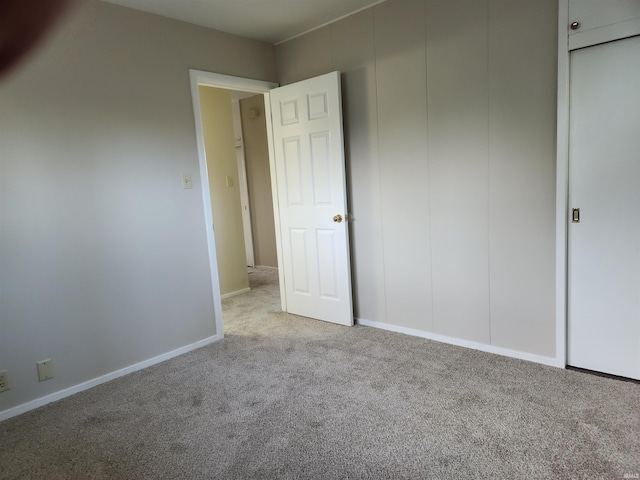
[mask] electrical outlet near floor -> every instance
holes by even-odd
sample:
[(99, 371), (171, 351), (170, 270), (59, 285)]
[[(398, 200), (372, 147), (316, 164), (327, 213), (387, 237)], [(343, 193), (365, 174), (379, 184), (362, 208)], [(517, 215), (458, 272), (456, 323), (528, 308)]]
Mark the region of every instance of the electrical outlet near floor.
[(38, 362), (37, 363), (37, 367), (38, 377), (39, 381), (44, 381), (53, 378), (52, 359), (48, 359)]
[(8, 381), (8, 375), (6, 370), (2, 371), (0, 371), (0, 392), (2, 392), (6, 391), (10, 389)]

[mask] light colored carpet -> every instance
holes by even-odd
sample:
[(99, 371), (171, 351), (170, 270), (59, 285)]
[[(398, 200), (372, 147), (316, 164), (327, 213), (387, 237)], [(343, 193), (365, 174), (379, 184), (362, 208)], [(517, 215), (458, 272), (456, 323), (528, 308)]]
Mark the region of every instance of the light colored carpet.
[(366, 327), (342, 327), (280, 313), (277, 280), (271, 272), (257, 271), (251, 274), (253, 291), (224, 301), (225, 340), (1, 423), (0, 428), (0, 479), (236, 479), (259, 478), (316, 479), (521, 479), (619, 479), (640, 473), (640, 384), (552, 368)]

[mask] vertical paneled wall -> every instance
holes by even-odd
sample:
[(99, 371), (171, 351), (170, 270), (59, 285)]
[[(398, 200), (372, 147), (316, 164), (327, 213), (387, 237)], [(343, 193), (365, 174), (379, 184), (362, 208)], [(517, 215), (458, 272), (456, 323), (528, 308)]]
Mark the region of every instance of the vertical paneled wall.
[(404, 1), (384, 2), (374, 12), (378, 114), (378, 132), (381, 184), (381, 205), (384, 270), (386, 282), (387, 320), (394, 318), (402, 319), (402, 326), (423, 330), (433, 331), (432, 305), (431, 292), (431, 270), (427, 142), (426, 136), (427, 102), (425, 51), (425, 2)]
[(491, 342), (489, 313), (488, 178), (489, 153), (488, 144), (488, 83), (487, 8), (486, 1), (472, 0), (457, 0), (453, 2), (436, 1), (427, 3), (427, 56), (428, 122), (425, 128), (429, 146), (429, 164), (430, 174), (429, 193), (431, 200), (433, 298), (435, 331), (444, 335), (484, 343)]
[(373, 11), (370, 9), (334, 24), (331, 28), (333, 68), (342, 72), (343, 110), (347, 159), (348, 200), (352, 213), (352, 228), (350, 232), (352, 264), (358, 268), (352, 268), (352, 282), (356, 291), (361, 293), (354, 296), (355, 315), (359, 318), (376, 318), (386, 310), (385, 281), (383, 255), (382, 216), (369, 214), (373, 211), (379, 211), (381, 206), (380, 177), (377, 131), (378, 127)]
[(372, 322), (548, 357), (555, 355), (554, 271), (555, 205), (555, 121), (557, 1), (549, 0), (391, 0), (278, 46), (279, 82), (287, 84), (333, 70), (342, 71), (346, 141), (352, 221), (351, 226), (356, 317)]
[(555, 282), (552, 274), (555, 264), (553, 216), (551, 212), (555, 207), (555, 170), (556, 120), (555, 116), (557, 67), (555, 2), (518, 0), (489, 0), (489, 142), (490, 156), (489, 173), (490, 191), (489, 204), (490, 218), (489, 235), (490, 255), (492, 344), (519, 350), (529, 350), (535, 344), (544, 355), (553, 356), (553, 349), (549, 339), (554, 339), (555, 322), (552, 313), (555, 303)]

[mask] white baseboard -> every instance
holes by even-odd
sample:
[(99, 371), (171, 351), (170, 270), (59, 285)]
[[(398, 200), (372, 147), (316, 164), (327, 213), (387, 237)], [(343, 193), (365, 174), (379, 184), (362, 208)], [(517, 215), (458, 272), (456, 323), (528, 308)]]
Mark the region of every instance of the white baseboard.
[(0, 422), (29, 411), (99, 385), (136, 371), (140, 370), (213, 343), (223, 338), (223, 334), (219, 334), (194, 343), (160, 355), (152, 358), (76, 385), (17, 406), (1, 411), (0, 412)]
[(271, 266), (257, 265), (253, 268), (265, 269), (276, 270), (278, 270), (278, 267)]
[(490, 353), (499, 355), (533, 362), (550, 366), (564, 368), (564, 365), (561, 366), (555, 358), (542, 356), (495, 346), (464, 340), (410, 328), (404, 327), (363, 319), (355, 319), (359, 325), (367, 326), (410, 335), (440, 342)]
[(246, 289), (239, 290), (221, 295), (221, 299), (224, 299), (239, 295), (250, 292), (251, 290), (251, 288), (244, 288)]

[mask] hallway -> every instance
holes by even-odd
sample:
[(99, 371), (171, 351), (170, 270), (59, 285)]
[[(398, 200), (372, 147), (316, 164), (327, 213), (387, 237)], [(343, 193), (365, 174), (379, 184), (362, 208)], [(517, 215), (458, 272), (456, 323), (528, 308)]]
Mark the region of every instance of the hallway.
[(277, 269), (261, 267), (249, 268), (249, 278), (250, 292), (227, 298), (222, 301), (224, 331), (225, 335), (232, 334), (242, 335), (243, 331), (248, 331), (259, 322), (274, 313), (281, 313), (280, 295)]

